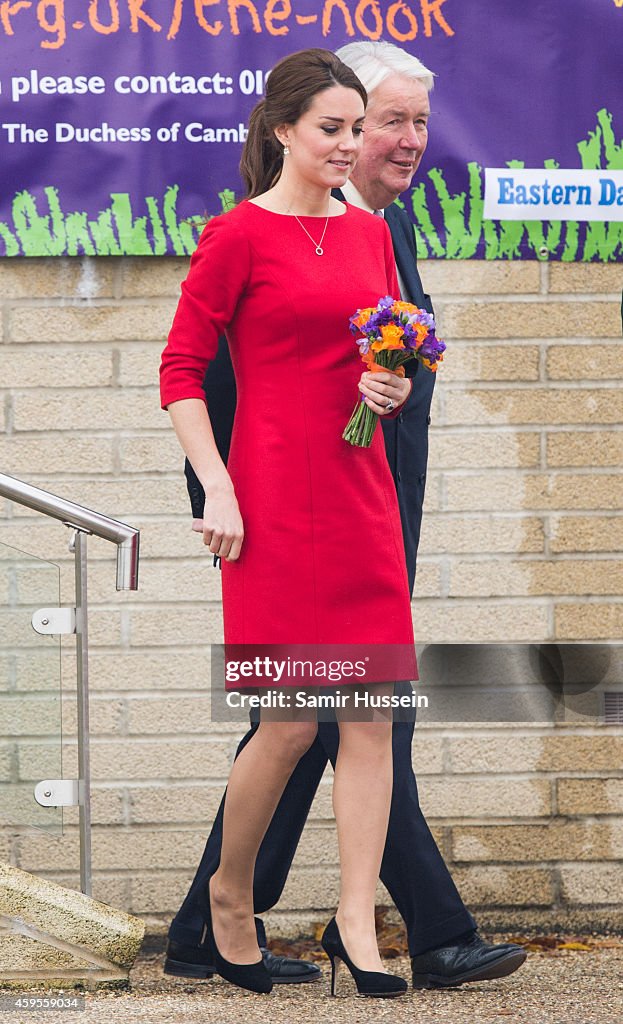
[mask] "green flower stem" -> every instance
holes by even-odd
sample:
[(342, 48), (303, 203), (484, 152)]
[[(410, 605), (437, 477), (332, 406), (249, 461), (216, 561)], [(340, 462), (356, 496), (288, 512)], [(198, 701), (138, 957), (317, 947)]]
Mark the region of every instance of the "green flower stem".
[(370, 447), (375, 428), (379, 418), (368, 406), (365, 401), (360, 400), (355, 408), (342, 436), (346, 441), (355, 446), (362, 447)]

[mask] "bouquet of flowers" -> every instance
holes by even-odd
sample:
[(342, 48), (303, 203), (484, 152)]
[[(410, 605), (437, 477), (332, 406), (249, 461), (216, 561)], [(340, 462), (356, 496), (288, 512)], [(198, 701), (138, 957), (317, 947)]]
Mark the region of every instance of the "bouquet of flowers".
[[(404, 363), (416, 357), (430, 372), (436, 372), (438, 365), (443, 359), (446, 344), (435, 336), (435, 323), (433, 315), (413, 304), (387, 296), (380, 299), (377, 306), (358, 310), (350, 319), (350, 331), (355, 337), (363, 361), (371, 372), (388, 370), (404, 377)], [(369, 447), (379, 416), (370, 409), (362, 395), (342, 435), (345, 440), (354, 446)], [(358, 333), (364, 336), (357, 338)]]

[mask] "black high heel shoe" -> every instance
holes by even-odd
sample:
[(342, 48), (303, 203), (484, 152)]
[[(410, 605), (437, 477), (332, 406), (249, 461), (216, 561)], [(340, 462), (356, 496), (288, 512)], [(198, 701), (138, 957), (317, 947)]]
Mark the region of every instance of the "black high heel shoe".
[(340, 960), (346, 965), (354, 980), (359, 994), (365, 996), (386, 998), (399, 996), (405, 993), (408, 987), (407, 982), (401, 978), (390, 974), (362, 970), (353, 964), (343, 944), (335, 917), (332, 917), (322, 936), (321, 943), (331, 962), (331, 995), (336, 996), (335, 990), (337, 974), (337, 964)]
[(237, 986), (247, 990), (259, 993), (270, 993), (273, 985), (272, 979), (262, 959), (250, 964), (235, 964), (222, 957), (215, 942), (212, 920), (210, 901), (209, 882), (201, 892), (198, 900), (203, 914), (207, 930), (206, 943), (211, 951), (214, 965), (217, 973), (224, 979)]

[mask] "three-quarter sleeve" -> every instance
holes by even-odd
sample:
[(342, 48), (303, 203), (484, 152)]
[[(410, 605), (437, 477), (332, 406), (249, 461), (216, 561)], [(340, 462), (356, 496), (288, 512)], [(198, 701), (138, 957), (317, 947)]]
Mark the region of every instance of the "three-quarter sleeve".
[(160, 372), (160, 392), (162, 409), (175, 401), (191, 398), (205, 399), (203, 384), (206, 368), (216, 354), (219, 337), (234, 317), (238, 302), (247, 285), (250, 269), (250, 247), (245, 236), (233, 219), (232, 214), (225, 214), (210, 221), (202, 233), (198, 246), (191, 259), (189, 273), (181, 287), (182, 292), (161, 361)]

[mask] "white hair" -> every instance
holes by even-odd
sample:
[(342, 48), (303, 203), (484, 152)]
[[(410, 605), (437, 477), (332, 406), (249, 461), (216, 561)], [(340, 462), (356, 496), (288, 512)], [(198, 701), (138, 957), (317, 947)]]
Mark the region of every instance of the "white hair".
[(360, 41), (347, 44), (335, 51), (336, 55), (355, 72), (370, 95), (383, 80), (392, 74), (396, 74), (421, 81), (429, 93), (434, 86), (433, 73), (421, 63), (419, 59), (393, 44), (383, 41)]

